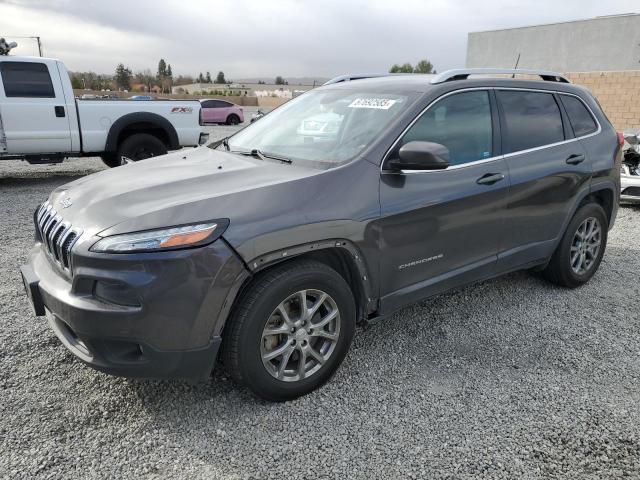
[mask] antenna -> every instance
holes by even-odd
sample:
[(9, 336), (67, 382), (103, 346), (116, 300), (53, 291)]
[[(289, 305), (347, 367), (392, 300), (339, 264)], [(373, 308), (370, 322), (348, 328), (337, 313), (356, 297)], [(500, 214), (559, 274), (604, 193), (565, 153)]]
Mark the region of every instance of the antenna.
[[(514, 70), (516, 70), (518, 66), (520, 58), (520, 53), (519, 51), (517, 58), (514, 68)], [(515, 72), (512, 76), (512, 78), (515, 78)]]

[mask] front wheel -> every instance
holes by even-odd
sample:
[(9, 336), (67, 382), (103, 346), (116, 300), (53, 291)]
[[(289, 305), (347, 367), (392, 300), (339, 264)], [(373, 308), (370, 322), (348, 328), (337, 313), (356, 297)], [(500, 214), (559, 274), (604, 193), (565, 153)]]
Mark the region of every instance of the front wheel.
[(355, 303), (350, 287), (338, 273), (324, 264), (313, 261), (301, 261), (279, 267), (262, 275), (249, 288), (240, 300), (237, 308), (225, 330), (223, 349), (223, 359), (226, 369), (237, 382), (245, 385), (258, 396), (271, 401), (283, 401), (299, 397), (321, 386), (331, 377), (343, 360), (350, 346), (355, 330)]
[(569, 224), (561, 240), (548, 265), (543, 271), (544, 277), (556, 284), (570, 288), (581, 286), (590, 280), (597, 270), (601, 262), (606, 247), (608, 230), (608, 218), (602, 207), (598, 204), (592, 203), (583, 206), (578, 210)]
[(145, 133), (137, 133), (125, 139), (119, 147), (117, 157), (121, 164), (124, 163), (123, 157), (134, 161), (138, 161), (166, 154), (167, 150), (166, 146), (160, 139), (153, 135)]

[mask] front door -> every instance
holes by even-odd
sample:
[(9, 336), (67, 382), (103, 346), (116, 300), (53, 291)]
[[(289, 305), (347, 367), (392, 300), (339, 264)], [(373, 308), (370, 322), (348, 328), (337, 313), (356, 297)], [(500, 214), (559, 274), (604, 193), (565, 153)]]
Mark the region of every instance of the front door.
[(67, 104), (62, 87), (59, 73), (54, 62), (30, 61), (16, 61), (11, 60), (0, 62), (0, 75), (3, 87), (0, 91), (0, 110), (6, 141), (8, 154), (30, 154), (70, 152), (72, 149)]
[(470, 90), (446, 95), (433, 104), (412, 124), (391, 150), (385, 161), (392, 159), (403, 144), (416, 140), (438, 143), (447, 147), (450, 153), (450, 165), (446, 170), (430, 171), (405, 171), (398, 173), (382, 169), (380, 191), (382, 217), (380, 223), (381, 255), (381, 309), (384, 314), (401, 306), (460, 284), (486, 277), (494, 271), (500, 242), (505, 232), (504, 218), (508, 198), (509, 176), (505, 161), (501, 156), (495, 99), (490, 90)]

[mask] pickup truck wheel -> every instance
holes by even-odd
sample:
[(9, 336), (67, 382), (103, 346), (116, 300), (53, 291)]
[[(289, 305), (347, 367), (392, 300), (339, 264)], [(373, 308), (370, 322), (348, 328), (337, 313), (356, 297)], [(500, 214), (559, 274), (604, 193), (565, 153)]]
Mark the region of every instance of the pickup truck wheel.
[(123, 157), (136, 161), (142, 160), (153, 157), (163, 155), (167, 153), (167, 148), (161, 140), (151, 134), (139, 133), (126, 138), (119, 147), (117, 156), (119, 160)]
[(548, 265), (542, 273), (545, 278), (553, 283), (570, 288), (575, 288), (584, 284), (595, 274), (601, 262), (606, 247), (608, 230), (608, 219), (602, 207), (598, 204), (591, 203), (581, 207), (574, 215)]
[(245, 385), (258, 396), (271, 401), (283, 401), (295, 398), (310, 392), (325, 383), (337, 369), (347, 353), (355, 331), (355, 303), (350, 287), (338, 273), (324, 264), (313, 261), (301, 261), (277, 267), (258, 277), (245, 292), (225, 329), (222, 354), (225, 367), (235, 381)]
[(239, 117), (235, 114), (232, 114), (228, 116), (226, 122), (227, 125), (237, 125), (241, 122), (240, 121)]
[(115, 153), (113, 154), (108, 154), (106, 153), (100, 156), (101, 159), (105, 165), (111, 168), (113, 168), (121, 165), (121, 163), (120, 159)]

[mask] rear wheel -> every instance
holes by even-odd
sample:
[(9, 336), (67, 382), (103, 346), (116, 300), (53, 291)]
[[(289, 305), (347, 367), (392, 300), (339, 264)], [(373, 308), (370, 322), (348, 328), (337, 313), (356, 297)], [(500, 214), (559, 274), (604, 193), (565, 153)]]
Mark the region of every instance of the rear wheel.
[(543, 271), (543, 276), (552, 282), (565, 287), (574, 288), (582, 285), (591, 279), (600, 265), (606, 246), (608, 230), (608, 219), (602, 207), (598, 204), (593, 203), (585, 205), (578, 210), (569, 224), (561, 241), (553, 255), (548, 265)]
[(354, 298), (348, 285), (338, 273), (320, 262), (302, 261), (283, 266), (266, 273), (254, 282), (239, 301), (239, 305), (224, 331), (223, 358), (226, 369), (236, 381), (245, 385), (258, 396), (271, 401), (283, 401), (295, 398), (310, 392), (325, 383), (337, 369), (347, 353), (355, 331), (355, 309)]
[(226, 122), (227, 125), (237, 125), (241, 122), (240, 121), (239, 117), (235, 114), (232, 114), (228, 116)]
[(157, 156), (163, 155), (167, 153), (167, 149), (165, 145), (160, 139), (153, 135), (144, 133), (137, 133), (125, 139), (119, 147), (117, 157), (121, 165), (123, 162), (123, 157), (134, 161), (138, 161)]

